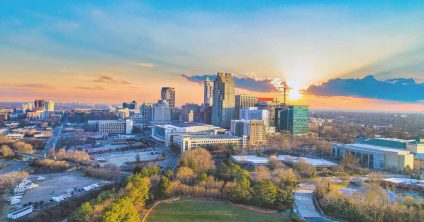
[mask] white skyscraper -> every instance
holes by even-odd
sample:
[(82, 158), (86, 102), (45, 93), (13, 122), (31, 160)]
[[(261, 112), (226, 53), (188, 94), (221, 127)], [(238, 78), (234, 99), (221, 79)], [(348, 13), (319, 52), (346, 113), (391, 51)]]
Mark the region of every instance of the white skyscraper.
[(204, 106), (212, 106), (213, 104), (213, 82), (208, 79), (210, 78), (207, 77), (204, 83)]
[(152, 121), (154, 124), (160, 124), (169, 123), (171, 122), (171, 118), (172, 110), (170, 106), (169, 108), (169, 103), (165, 100), (159, 100), (158, 103), (154, 104), (153, 108), (153, 112)]

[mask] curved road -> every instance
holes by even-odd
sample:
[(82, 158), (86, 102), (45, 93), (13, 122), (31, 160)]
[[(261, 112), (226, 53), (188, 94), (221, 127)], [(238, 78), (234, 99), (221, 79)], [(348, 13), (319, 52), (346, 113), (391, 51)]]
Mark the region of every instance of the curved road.
[(297, 189), (294, 193), (295, 203), (296, 209), (299, 215), (306, 220), (310, 222), (330, 222), (332, 221), (324, 217), (316, 207), (314, 203), (314, 195), (313, 193), (315, 189), (316, 188), (314, 183), (312, 182), (308, 182), (306, 183), (301, 183)]

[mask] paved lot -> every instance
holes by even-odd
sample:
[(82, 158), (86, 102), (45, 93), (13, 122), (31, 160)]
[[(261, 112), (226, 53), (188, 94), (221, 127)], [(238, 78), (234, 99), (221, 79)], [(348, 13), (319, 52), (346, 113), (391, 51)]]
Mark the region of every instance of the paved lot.
[(0, 174), (3, 174), (8, 173), (14, 171), (19, 171), (24, 170), (25, 167), (28, 166), (28, 163), (24, 161), (18, 160), (10, 160), (6, 161), (2, 160), (0, 163), (1, 164), (6, 164), (6, 167), (0, 170)]
[[(151, 155), (152, 151), (153, 150), (150, 149), (141, 151), (139, 150), (134, 150), (118, 152), (107, 153), (92, 155), (96, 158), (100, 157), (104, 158), (107, 161), (100, 164), (103, 165), (109, 163), (116, 164), (114, 165), (120, 166), (124, 165), (127, 162), (134, 162), (136, 159), (137, 154), (139, 155), (140, 159), (140, 161), (149, 161), (154, 160), (160, 158), (161, 154), (155, 154)], [(157, 149), (156, 150), (152, 152), (158, 152), (162, 153), (162, 151)]]
[[(46, 201), (50, 200), (52, 196), (57, 196), (62, 193), (69, 189), (72, 189), (76, 187), (79, 188), (100, 182), (100, 180), (98, 179), (83, 176), (81, 172), (72, 172), (68, 173), (48, 174), (42, 175), (48, 179), (41, 181), (36, 181), (36, 178), (40, 175), (33, 175), (30, 179), (34, 182), (40, 186), (26, 191), (22, 198), (22, 203), (41, 201), (42, 200)], [(54, 195), (50, 193), (54, 191)]]

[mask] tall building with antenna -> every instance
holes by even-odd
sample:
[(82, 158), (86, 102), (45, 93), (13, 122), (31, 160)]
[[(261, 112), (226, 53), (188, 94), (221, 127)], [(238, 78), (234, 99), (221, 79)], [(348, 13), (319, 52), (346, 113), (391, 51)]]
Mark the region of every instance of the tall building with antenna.
[(212, 106), (213, 104), (213, 85), (214, 85), (212, 81), (207, 77), (204, 83), (204, 101), (203, 103), (205, 107), (208, 106)]

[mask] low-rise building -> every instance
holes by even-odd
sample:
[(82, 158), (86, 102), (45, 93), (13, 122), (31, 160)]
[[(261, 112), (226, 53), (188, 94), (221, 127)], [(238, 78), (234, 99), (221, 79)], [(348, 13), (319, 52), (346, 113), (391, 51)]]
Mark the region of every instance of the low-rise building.
[(216, 145), (231, 145), (238, 149), (242, 149), (246, 148), (247, 138), (246, 136), (240, 137), (223, 134), (219, 134), (217, 135), (179, 135), (174, 138), (174, 143), (178, 145), (181, 149), (182, 153), (198, 147), (203, 147), (205, 148)]
[(398, 172), (402, 171), (406, 168), (421, 170), (424, 165), (421, 157), (424, 157), (424, 140), (418, 138), (415, 140), (405, 140), (389, 138), (373, 138), (369, 139), (361, 138), (356, 140), (354, 144), (333, 144), (332, 149), (332, 155), (336, 158), (341, 158), (348, 153), (358, 158), (361, 165), (373, 169), (394, 171)]
[(160, 125), (158, 124), (153, 126), (151, 134), (154, 139), (165, 143), (166, 147), (173, 143), (174, 137), (181, 135), (207, 135), (224, 134), (226, 130), (215, 126), (206, 124), (198, 123), (193, 123), (179, 122), (181, 123), (166, 124)]
[(129, 119), (125, 120), (102, 120), (88, 121), (88, 124), (94, 126), (97, 130), (97, 131), (101, 133), (116, 134), (130, 134), (132, 133), (133, 125), (133, 121)]

